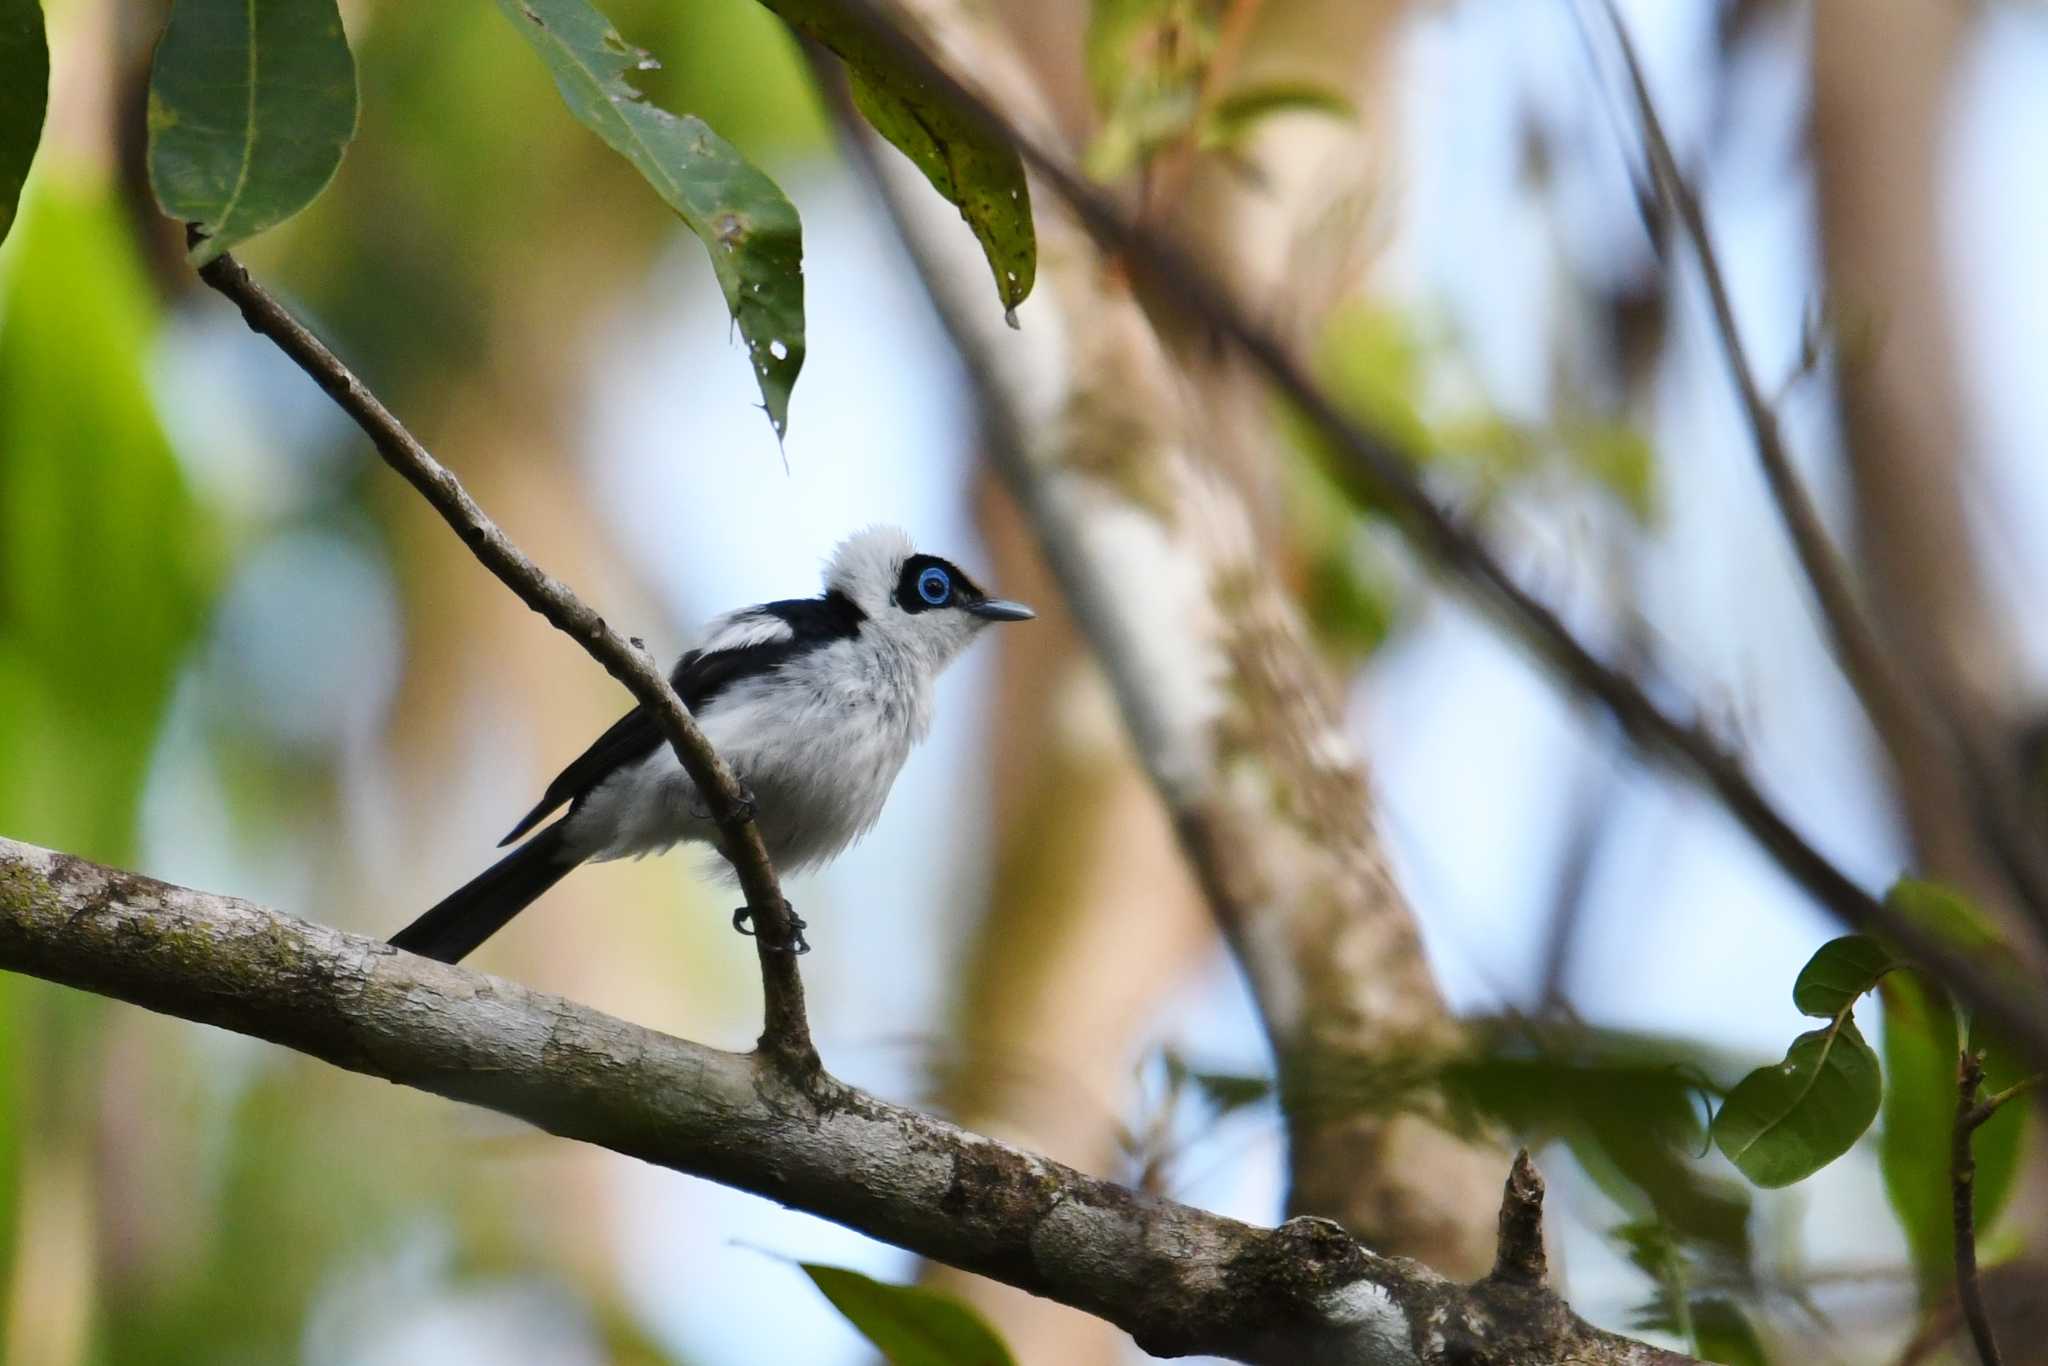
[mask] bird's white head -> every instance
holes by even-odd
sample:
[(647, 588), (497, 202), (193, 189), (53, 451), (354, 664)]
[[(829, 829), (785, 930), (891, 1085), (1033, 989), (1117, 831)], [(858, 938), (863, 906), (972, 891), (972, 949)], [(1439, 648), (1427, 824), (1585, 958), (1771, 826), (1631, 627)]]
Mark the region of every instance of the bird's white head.
[(825, 589), (848, 597), (866, 616), (861, 629), (914, 654), (936, 669), (944, 666), (990, 623), (1031, 619), (1035, 614), (1025, 605), (989, 596), (958, 566), (942, 557), (918, 552), (907, 534), (896, 527), (874, 526), (857, 533), (838, 546), (825, 571)]

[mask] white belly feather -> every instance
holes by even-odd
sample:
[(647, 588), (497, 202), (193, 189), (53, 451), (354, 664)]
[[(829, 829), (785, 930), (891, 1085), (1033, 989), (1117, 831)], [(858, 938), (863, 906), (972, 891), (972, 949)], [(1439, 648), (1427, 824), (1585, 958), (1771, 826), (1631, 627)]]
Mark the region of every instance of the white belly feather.
[[(738, 683), (712, 700), (697, 717), (708, 737), (756, 799), (756, 824), (779, 871), (788, 872), (829, 859), (872, 827), (911, 748), (929, 729), (931, 701), (915, 672), (863, 641), (846, 639), (789, 662), (774, 674)], [(571, 841), (599, 861), (655, 853), (684, 841), (714, 842), (706, 805), (665, 742), (653, 754), (598, 784), (568, 820)]]

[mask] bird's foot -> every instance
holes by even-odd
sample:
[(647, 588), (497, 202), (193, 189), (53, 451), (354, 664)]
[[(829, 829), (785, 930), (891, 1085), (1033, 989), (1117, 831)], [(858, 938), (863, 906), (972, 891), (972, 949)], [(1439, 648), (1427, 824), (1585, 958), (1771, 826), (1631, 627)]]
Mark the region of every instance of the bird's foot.
[[(785, 900), (784, 910), (789, 922), (790, 934), (788, 941), (780, 944), (770, 944), (771, 948), (800, 955), (810, 952), (810, 947), (803, 933), (808, 924), (795, 914), (793, 907)], [(733, 928), (741, 934), (751, 937), (756, 934), (756, 929), (752, 927), (753, 915), (750, 907), (743, 906), (734, 910), (732, 917)]]

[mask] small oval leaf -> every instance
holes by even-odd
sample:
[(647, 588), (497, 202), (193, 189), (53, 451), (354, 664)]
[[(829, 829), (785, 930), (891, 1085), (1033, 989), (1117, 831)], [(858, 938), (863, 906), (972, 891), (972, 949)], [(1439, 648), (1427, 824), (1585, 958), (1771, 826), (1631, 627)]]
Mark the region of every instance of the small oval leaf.
[(1854, 935), (1833, 939), (1819, 948), (1798, 975), (1793, 988), (1793, 1002), (1802, 1014), (1831, 1020), (1850, 1008), (1859, 997), (1875, 988), (1881, 979), (1899, 965), (1882, 945), (1868, 936)]
[(176, 0), (152, 68), (148, 105), (148, 166), (151, 188), (166, 215), (198, 226), (204, 238), (192, 247), (191, 260), (197, 266), (302, 210), (329, 183), (355, 130), (357, 113), (355, 68), (334, 0)]
[(1012, 310), (1028, 296), (1035, 282), (1036, 246), (1027, 181), (1018, 151), (914, 75), (896, 54), (842, 14), (840, 6), (827, 0), (761, 0), (762, 4), (800, 32), (834, 52), (848, 67), (853, 101), (861, 114), (879, 134), (904, 153), (941, 195), (956, 206), (982, 246), (1005, 310)]
[(659, 195), (705, 245), (728, 308), (743, 336), (769, 418), (779, 439), (786, 431), (789, 400), (805, 355), (801, 231), (797, 211), (777, 184), (698, 118), (674, 115), (648, 102), (625, 78), (625, 72), (645, 68), (650, 58), (624, 40), (606, 17), (583, 0), (499, 0), (499, 7), (542, 58), (570, 112), (638, 170)]
[(49, 61), (40, 0), (0, 0), (0, 241), (5, 238), (15, 219), (22, 189), (39, 140), (47, 102)]
[(885, 1283), (847, 1269), (811, 1263), (799, 1263), (822, 1293), (894, 1366), (1016, 1366), (1005, 1343), (973, 1309), (951, 1296), (918, 1287)]
[(1733, 1164), (1758, 1186), (1775, 1189), (1799, 1181), (1844, 1154), (1869, 1127), (1879, 1108), (1882, 1086), (1877, 1058), (1847, 1015), (1838, 1025), (1810, 1032), (1795, 1039), (1783, 1063), (1751, 1072), (1730, 1093), (1713, 1121), (1713, 1139)]

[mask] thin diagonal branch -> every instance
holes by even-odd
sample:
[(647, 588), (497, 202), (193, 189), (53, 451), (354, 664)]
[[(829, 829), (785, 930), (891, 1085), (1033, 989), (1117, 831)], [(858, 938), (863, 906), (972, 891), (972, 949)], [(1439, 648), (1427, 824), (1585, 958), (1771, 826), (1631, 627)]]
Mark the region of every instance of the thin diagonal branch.
[(2014, 813), (2021, 808), (2008, 778), (2001, 781), (2002, 766), (1986, 758), (1970, 733), (1893, 662), (1859, 601), (1844, 560), (1793, 464), (1774, 410), (1761, 388), (1741, 337), (1728, 287), (1700, 202), (1678, 166), (1627, 28), (1613, 0), (1601, 0), (1625, 69), (1657, 199), (1685, 232), (1699, 266), (1714, 325), (1769, 491), (1815, 597), (1837, 660), (1901, 775), (1910, 753), (1944, 753), (1961, 769), (1985, 830), (2017, 897), (2040, 924), (2048, 924), (2048, 883), (2037, 842)]
[(968, 86), (874, 0), (834, 0), (846, 20), (859, 25), (929, 88), (1008, 141), (1100, 244), (1208, 324), (1222, 340), (1239, 349), (1333, 448), (1336, 475), (1354, 490), (1368, 491), (1395, 507), (1404, 533), (1440, 570), (1497, 612), (1522, 641), (1573, 685), (1605, 706), (1634, 743), (1703, 784), (1799, 887), (1848, 925), (1888, 936), (2024, 1047), (2032, 1059), (2048, 1064), (2048, 1014), (1981, 971), (1965, 955), (1883, 904), (1810, 843), (1757, 785), (1740, 759), (1709, 731), (1662, 708), (1632, 679), (1600, 660), (1550, 608), (1519, 584), (1473, 529), (1435, 502), (1394, 444), (1349, 419), (1272, 331), (1262, 325), (1168, 237), (1133, 220), (1065, 160), (1006, 119), (980, 92)]
[(1538, 1236), (1525, 1168), (1513, 1183), (1509, 1274), (1466, 1287), (1407, 1260), (1375, 1256), (1327, 1220), (1299, 1219), (1269, 1230), (1141, 1194), (861, 1092), (821, 1073), (796, 1077), (768, 1056), (732, 1054), (654, 1032), (563, 999), (221, 896), (198, 892), (0, 838), (0, 966), (269, 1041), (356, 1072), (518, 1117), (550, 1132), (764, 1196), (922, 1254), (1103, 1316), (1157, 1355), (1215, 1354), (1253, 1363), (1347, 1362), (1350, 1366), (1436, 1366), (1485, 1359), (1681, 1366), (1688, 1359), (1590, 1328), (1531, 1275), (1525, 1243)]
[(644, 648), (618, 634), (567, 585), (538, 567), (483, 511), (452, 472), (440, 464), (349, 368), (225, 252), (199, 271), (201, 278), (236, 305), (250, 328), (273, 342), (308, 374), (368, 436), (382, 458), (426, 499), (483, 565), (530, 607), (575, 641), (653, 713), (686, 772), (704, 797), (721, 838), (721, 851), (735, 869), (756, 927), (764, 994), (764, 1027), (759, 1046), (779, 1061), (814, 1074), (820, 1065), (809, 1035), (801, 981), (792, 954), (776, 946), (789, 944), (791, 929), (778, 878), (753, 820), (748, 796)]

